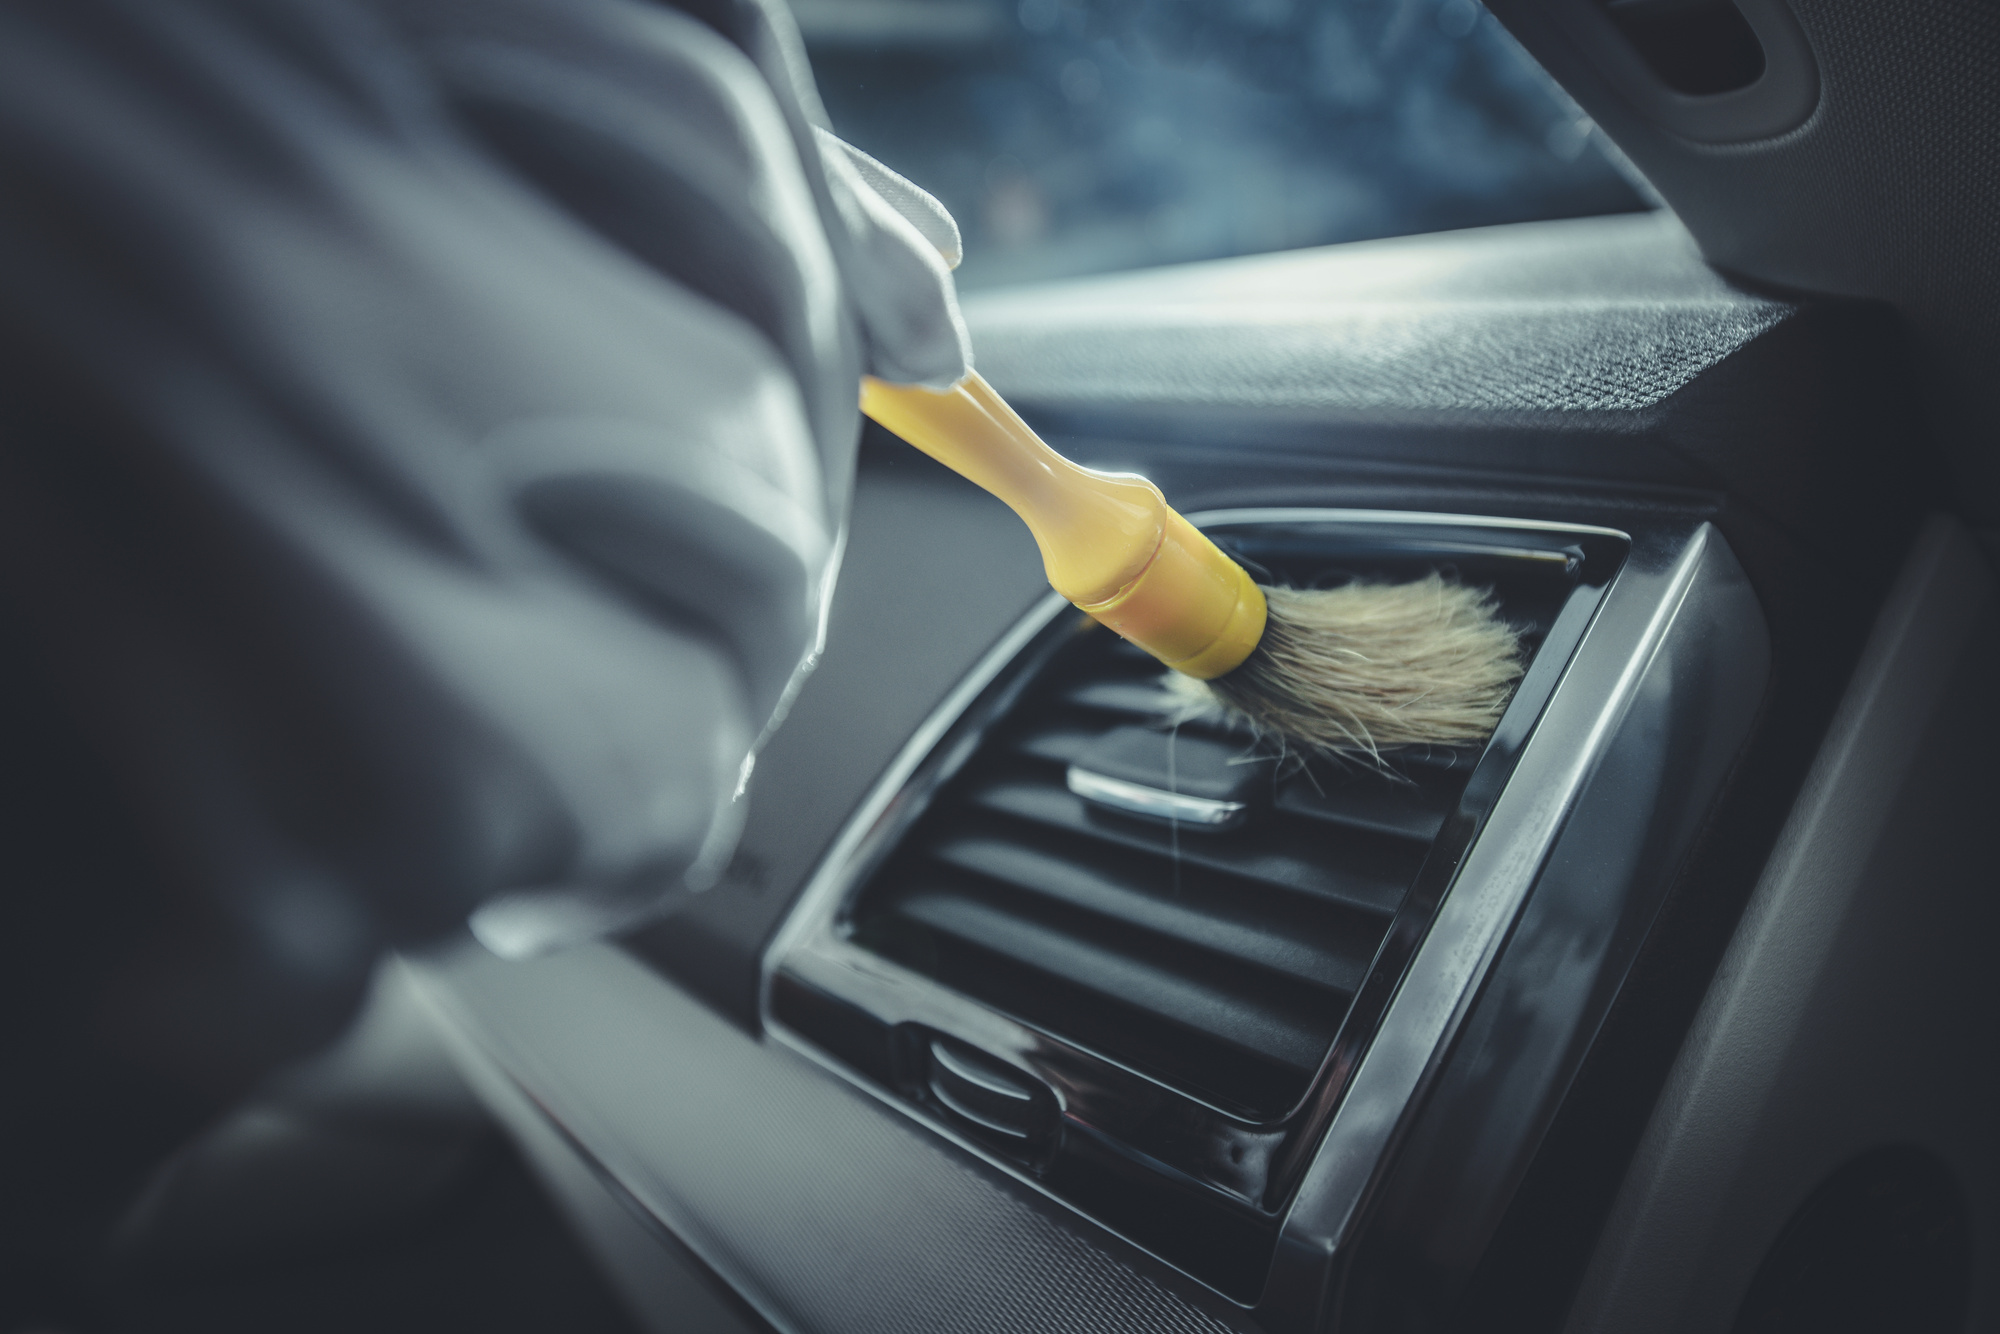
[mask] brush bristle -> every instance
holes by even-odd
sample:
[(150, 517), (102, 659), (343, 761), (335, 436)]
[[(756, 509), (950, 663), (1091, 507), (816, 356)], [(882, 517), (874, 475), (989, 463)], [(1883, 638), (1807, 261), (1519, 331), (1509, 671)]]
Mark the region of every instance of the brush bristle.
[(1405, 584), (1357, 583), (1326, 590), (1265, 588), (1270, 615), (1258, 648), (1236, 669), (1207, 683), (1170, 673), (1177, 695), (1196, 710), (1219, 708), (1306, 751), (1380, 759), (1381, 751), (1410, 746), (1449, 746), (1482, 743), (1496, 726), (1522, 670), (1518, 633), (1501, 618), (1490, 593), (1432, 576)]

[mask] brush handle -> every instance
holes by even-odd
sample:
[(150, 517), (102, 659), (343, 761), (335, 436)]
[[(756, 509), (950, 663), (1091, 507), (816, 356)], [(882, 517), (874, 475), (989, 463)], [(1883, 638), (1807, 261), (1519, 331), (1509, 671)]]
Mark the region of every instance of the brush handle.
[(1027, 523), (1041, 551), (1050, 583), (1062, 596), (1175, 669), (1206, 680), (1240, 665), (1261, 637), (1265, 620), (1265, 599), (1247, 573), (1168, 505), (1156, 486), (1140, 476), (1100, 472), (1077, 465), (1048, 447), (975, 371), (945, 392), (863, 378), (860, 407), (867, 416), (1004, 501)]
[(1136, 475), (1099, 472), (1073, 463), (1044, 443), (976, 372), (942, 393), (864, 377), (861, 398), (863, 413), (1005, 502), (1026, 522), (1040, 546), (1050, 584), (1075, 604), (1088, 605), (1105, 603), (1145, 571), (1159, 547), (1170, 508), (1154, 484)]

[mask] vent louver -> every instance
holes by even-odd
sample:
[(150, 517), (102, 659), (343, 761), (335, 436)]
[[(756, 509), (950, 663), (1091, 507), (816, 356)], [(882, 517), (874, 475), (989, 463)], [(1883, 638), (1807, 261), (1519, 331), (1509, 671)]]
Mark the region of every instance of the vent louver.
[(1418, 516), (1265, 511), (1230, 519), (1214, 534), (1267, 580), (1301, 586), (1357, 578), (1408, 579), (1439, 571), (1492, 591), (1536, 658), (1495, 739), (1480, 752), (1395, 753), (1386, 769), (1292, 758), (1214, 720), (1175, 720), (1161, 667), (1068, 608), (1050, 608), (951, 706), (853, 826), (770, 953), (765, 1015), (776, 1032), (856, 1075), (929, 1123), (1241, 1301), (1254, 1298), (1268, 1269), (1285, 1205), (1453, 875), (1505, 783), (1527, 734), (1627, 547), (1616, 533)]
[[(1154, 661), (1103, 631), (1086, 631), (1058, 654), (855, 903), (854, 941), (1030, 1024), (1173, 1084), (1220, 1108), (1260, 1120), (1279, 1115), (1303, 1097), (1469, 769), (1472, 754), (1396, 755), (1393, 770), (1287, 759), (1253, 736), (1207, 720), (1179, 722)], [(1073, 791), (1073, 769), (1145, 790), (1240, 806), (1241, 818), (1227, 828), (1131, 812)]]

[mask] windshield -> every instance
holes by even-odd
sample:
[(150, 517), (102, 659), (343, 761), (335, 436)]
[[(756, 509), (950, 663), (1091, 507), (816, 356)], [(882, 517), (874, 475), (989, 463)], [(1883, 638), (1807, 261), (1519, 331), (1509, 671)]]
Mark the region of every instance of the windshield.
[(967, 247), (959, 285), (967, 289), (1464, 226), (1634, 210), (1647, 205), (1591, 125), (1476, 0), (793, 0), (829, 114), (838, 133), (938, 196), (958, 218)]

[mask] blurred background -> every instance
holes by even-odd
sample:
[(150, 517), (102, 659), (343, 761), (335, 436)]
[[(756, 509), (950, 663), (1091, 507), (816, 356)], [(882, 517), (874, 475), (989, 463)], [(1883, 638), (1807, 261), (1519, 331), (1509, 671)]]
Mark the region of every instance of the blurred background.
[(840, 135), (934, 193), (954, 212), (966, 237), (961, 288), (968, 289), (1468, 226), (1646, 209), (1651, 201), (1600, 133), (1475, 0), (792, 0), (830, 116)]

